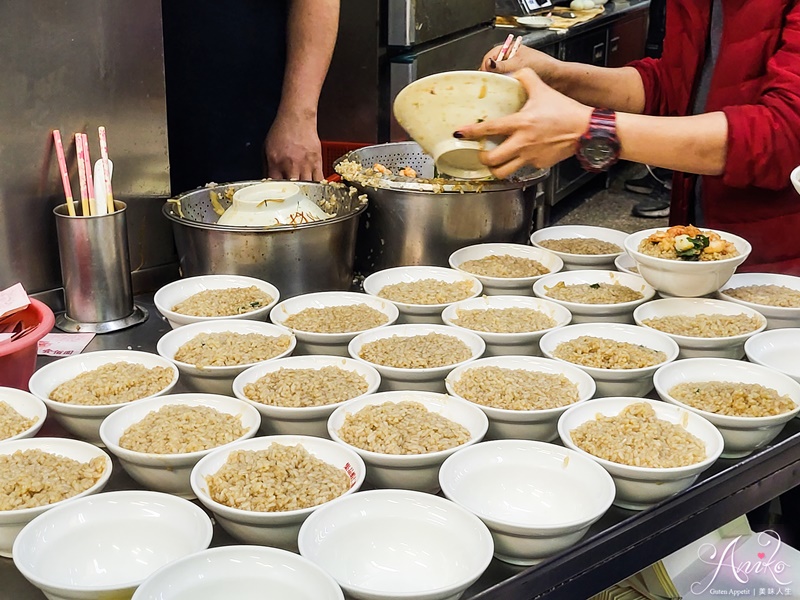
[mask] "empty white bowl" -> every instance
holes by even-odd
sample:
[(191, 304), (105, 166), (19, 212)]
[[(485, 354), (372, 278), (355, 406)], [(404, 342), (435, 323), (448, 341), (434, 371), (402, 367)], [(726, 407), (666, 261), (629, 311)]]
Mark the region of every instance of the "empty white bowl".
[(652, 329), (633, 325), (612, 323), (584, 323), (557, 329), (545, 335), (540, 341), (540, 346), (545, 356), (558, 359), (552, 354), (559, 344), (584, 336), (589, 336), (640, 345), (653, 350), (664, 352), (666, 356), (665, 361), (648, 367), (629, 369), (610, 369), (590, 367), (562, 360), (588, 373), (595, 380), (597, 387), (596, 395), (599, 397), (624, 395), (631, 396), (643, 396), (653, 388), (652, 378), (655, 371), (661, 366), (676, 359), (679, 353), (679, 348), (676, 342), (667, 335)]
[[(483, 356), (516, 355), (541, 355), (538, 342), (541, 337), (550, 330), (569, 324), (572, 318), (570, 311), (561, 305), (543, 299), (518, 296), (481, 296), (450, 305), (442, 313), (442, 319), (446, 325), (470, 331), (480, 336), (487, 346)], [(556, 326), (536, 331), (516, 333), (504, 333), (490, 332), (466, 328), (457, 323), (458, 311), (498, 309), (508, 309), (510, 308), (532, 309), (547, 315), (556, 322)]]
[(455, 251), (449, 257), (449, 265), (455, 269), (477, 278), (483, 286), (483, 293), (489, 296), (502, 295), (515, 295), (532, 296), (532, 284), (546, 273), (541, 275), (525, 277), (501, 277), (481, 275), (474, 273), (462, 268), (463, 264), (469, 261), (482, 259), (491, 256), (503, 256), (507, 255), (537, 261), (553, 273), (560, 271), (564, 265), (563, 261), (553, 253), (547, 250), (522, 244), (502, 243), (485, 243), (465, 247)]
[(157, 411), (166, 406), (198, 406), (211, 408), (221, 413), (239, 417), (245, 430), (244, 434), (232, 442), (253, 437), (258, 430), (261, 420), (259, 413), (250, 405), (238, 399), (215, 394), (190, 393), (161, 396), (122, 407), (107, 417), (100, 426), (100, 437), (110, 452), (118, 458), (124, 470), (135, 480), (148, 489), (169, 493), (191, 499), (195, 497), (190, 485), (190, 475), (192, 469), (200, 459), (219, 447), (186, 453), (152, 453), (130, 450), (119, 445), (120, 439), (128, 428), (144, 419), (149, 413)]
[(37, 507), (0, 511), (0, 557), (11, 557), (13, 543), (22, 528), (36, 517), (53, 508), (75, 499), (100, 492), (106, 485), (112, 473), (112, 462), (106, 453), (92, 444), (66, 438), (31, 438), (0, 442), (0, 454), (9, 455), (19, 451), (38, 450), (86, 463), (98, 457), (104, 459), (105, 465), (103, 473), (97, 481), (89, 488), (67, 499)]
[[(749, 454), (773, 440), (790, 420), (800, 412), (800, 384), (775, 370), (756, 364), (722, 358), (694, 358), (674, 362), (659, 369), (654, 376), (654, 385), (659, 396), (664, 400), (702, 416), (717, 427), (724, 440), (723, 458), (738, 458)], [(781, 395), (788, 395), (797, 407), (793, 410), (779, 415), (760, 417), (733, 416), (699, 409), (683, 402), (670, 395), (670, 390), (678, 384), (711, 381), (756, 384), (775, 390)]]
[(790, 175), (790, 179), (794, 187), (798, 194), (800, 194), (800, 165), (792, 171)]
[[(363, 288), (366, 293), (376, 297), (385, 286), (401, 283), (410, 283), (422, 280), (432, 279), (448, 283), (468, 281), (472, 284), (471, 293), (461, 300), (478, 296), (482, 291), (482, 285), (477, 278), (455, 269), (431, 266), (402, 266), (382, 270), (368, 276), (363, 283)], [(389, 300), (399, 309), (398, 323), (421, 323), (442, 324), (441, 313), (452, 302), (437, 304), (414, 304)]]
[[(458, 366), (476, 359), (483, 355), (486, 344), (478, 334), (463, 329), (442, 325), (407, 324), (405, 325), (395, 325), (366, 332), (358, 335), (349, 343), (348, 350), (351, 356), (374, 367), (381, 376), (381, 390), (416, 390), (441, 392), (445, 389), (444, 380), (448, 373)], [(427, 368), (402, 368), (387, 366), (367, 361), (360, 357), (361, 348), (367, 343), (394, 336), (401, 337), (423, 336), (432, 333), (436, 333), (457, 338), (467, 345), (472, 355), (466, 360), (455, 362), (449, 365)]]
[(208, 549), (175, 561), (161, 568), (142, 583), (134, 594), (132, 600), (218, 600), (223, 597), (238, 600), (264, 600), (266, 592), (276, 598), (295, 600), (344, 600), (343, 593), (334, 579), (319, 567), (307, 559), (285, 550), (260, 546), (233, 545)]
[(372, 490), (353, 495), (323, 507), (308, 518), (301, 528), (298, 540), (300, 553), (332, 575), (349, 597), (361, 600), (457, 600), (468, 587), (477, 580), (490, 563), (493, 551), (492, 537), (487, 527), (479, 518), (453, 502), (433, 495), (407, 490)]
[(618, 271), (639, 276), (638, 269), (634, 260), (626, 253), (617, 256), (614, 260), (614, 265)]
[(231, 205), (219, 218), (216, 224), (230, 226), (245, 226), (261, 227), (297, 224), (299, 213), (303, 215), (304, 221), (320, 220), (330, 217), (317, 203), (308, 198), (297, 184), (291, 181), (269, 180), (242, 187), (233, 194)]
[[(268, 282), (252, 277), (237, 275), (202, 275), (178, 280), (162, 287), (154, 294), (154, 303), (159, 311), (167, 320), (173, 329), (187, 324), (221, 319), (228, 320), (244, 319), (265, 321), (272, 307), (278, 302), (280, 295), (278, 289)], [(198, 293), (208, 290), (236, 288), (246, 288), (255, 286), (274, 299), (268, 304), (255, 310), (241, 314), (219, 317), (211, 317), (195, 316), (178, 313), (171, 309), (179, 303)]]
[(140, 584), (160, 567), (185, 556), (207, 548), (212, 538), (212, 522), (203, 510), (189, 501), (172, 495), (148, 491), (115, 491), (73, 500), (50, 510), (36, 518), (23, 529), (14, 544), (14, 563), (24, 577), (53, 600), (129, 598)]
[[(639, 276), (621, 272), (595, 269), (596, 270), (578, 270), (558, 273), (540, 278), (533, 286), (534, 293), (538, 298), (546, 299), (561, 305), (568, 309), (572, 315), (572, 323), (633, 323), (633, 309), (652, 299), (655, 295), (655, 290), (650, 286)], [(562, 283), (567, 286), (585, 284), (594, 285), (599, 284), (622, 285), (642, 294), (642, 299), (610, 304), (596, 304), (567, 301), (552, 297), (548, 293), (548, 289)]]
[[(543, 228), (533, 232), (530, 239), (533, 245), (552, 252), (562, 259), (564, 263), (564, 270), (574, 270), (597, 269), (607, 270), (614, 268), (614, 261), (616, 257), (624, 253), (624, 241), (627, 236), (626, 232), (603, 227), (580, 225), (557, 225)], [(541, 245), (541, 241), (553, 239), (573, 239), (571, 238), (596, 239), (615, 244), (620, 247), (620, 251), (615, 253), (595, 255), (585, 255), (561, 252), (548, 249)]]
[[(505, 409), (474, 403), (485, 413), (489, 421), (489, 425), (486, 437), (491, 440), (509, 439), (551, 441), (558, 437), (557, 428), (558, 418), (572, 405), (538, 410), (517, 410)], [(447, 392), (455, 397), (464, 398), (456, 392), (455, 386), (462, 377), (471, 370), (490, 366), (508, 369), (530, 371), (553, 375), (562, 375), (575, 384), (578, 390), (578, 402), (589, 400), (596, 392), (596, 385), (591, 376), (575, 366), (560, 361), (544, 358), (525, 356), (505, 356), (499, 357), (482, 358), (453, 370), (446, 379)]]
[(35, 419), (32, 425), (21, 431), (11, 436), (1, 439), (0, 442), (12, 441), (14, 440), (28, 438), (35, 436), (41, 428), (47, 415), (47, 408), (43, 401), (32, 394), (15, 388), (4, 387), (0, 387), (0, 402), (4, 402), (20, 415), (26, 419)]
[(216, 450), (199, 461), (193, 470), (191, 476), (192, 489), (200, 502), (213, 513), (220, 526), (236, 539), (245, 543), (270, 546), (297, 551), (297, 536), (300, 526), (305, 519), (324, 504), (288, 511), (260, 512), (231, 507), (216, 501), (210, 495), (206, 477), (215, 474), (225, 463), (231, 453), (239, 450), (252, 451), (266, 450), (274, 443), (289, 446), (300, 445), (314, 457), (344, 470), (350, 478), (350, 487), (342, 496), (357, 492), (364, 480), (366, 468), (360, 456), (348, 448), (329, 440), (310, 436), (283, 435), (258, 437), (233, 444)]
[(786, 328), (776, 330), (764, 331), (753, 336), (745, 342), (745, 353), (749, 361), (773, 369), (790, 377), (800, 383), (800, 337), (800, 328)]
[(744, 239), (728, 232), (704, 229), (706, 231), (714, 231), (720, 235), (722, 239), (733, 243), (740, 255), (720, 260), (702, 261), (673, 260), (649, 256), (638, 251), (639, 244), (653, 233), (666, 230), (663, 228), (653, 228), (631, 234), (624, 241), (625, 250), (635, 261), (641, 276), (654, 288), (661, 293), (676, 297), (697, 297), (712, 293), (725, 285), (734, 273), (737, 267), (745, 261), (751, 252), (751, 245)]
[(503, 440), (480, 443), (448, 458), (442, 466), (439, 477), (444, 495), (480, 518), (490, 529), (494, 543), (494, 555), (502, 561), (520, 565), (531, 565), (570, 547), (582, 538), (592, 524), (605, 514), (615, 498), (615, 487), (611, 476), (596, 462), (575, 451), (543, 442), (523, 440)]
[[(613, 478), (616, 489), (614, 505), (631, 510), (642, 510), (660, 502), (689, 487), (699, 475), (714, 463), (723, 451), (723, 440), (718, 430), (707, 420), (695, 413), (668, 403), (637, 397), (607, 397), (575, 405), (563, 414), (558, 423), (559, 436), (564, 445), (597, 462), (606, 469)], [(596, 419), (597, 415), (616, 416), (629, 405), (644, 402), (652, 406), (658, 418), (682, 426), (690, 433), (704, 442), (706, 449), (706, 459), (695, 464), (680, 467), (666, 468), (638, 467), (609, 461), (595, 456), (579, 448), (572, 440), (570, 432), (586, 422)]]
[[(368, 466), (367, 479), (374, 487), (410, 489), (434, 493), (439, 489), (438, 472), (443, 461), (452, 454), (483, 439), (488, 429), (488, 419), (476, 405), (461, 398), (429, 392), (396, 391), (377, 393), (348, 402), (336, 409), (328, 419), (328, 431), (331, 439), (358, 454)], [(348, 443), (339, 436), (339, 432), (347, 416), (358, 412), (365, 407), (379, 405), (389, 402), (396, 403), (404, 401), (411, 401), (423, 404), (427, 409), (461, 425), (469, 431), (470, 437), (464, 444), (445, 450), (421, 454), (386, 454), (369, 451)]]
[(724, 301), (705, 298), (667, 298), (649, 302), (638, 307), (633, 314), (636, 324), (645, 327), (650, 327), (643, 321), (655, 318), (677, 316), (696, 317), (700, 315), (722, 314), (727, 316), (744, 314), (749, 317), (756, 317), (760, 322), (759, 327), (747, 333), (724, 337), (704, 337), (680, 335), (658, 330), (675, 340), (680, 348), (679, 358), (717, 357), (722, 358), (741, 359), (744, 355), (744, 341), (766, 328), (766, 319), (758, 312), (744, 306)]
[(291, 340), (287, 349), (268, 360), (273, 360), (291, 355), (296, 345), (296, 339), (291, 330), (269, 323), (247, 320), (218, 320), (186, 325), (166, 333), (157, 341), (157, 351), (160, 356), (172, 362), (179, 370), (183, 378), (182, 381), (197, 391), (215, 394), (231, 395), (232, 383), (236, 376), (256, 364), (268, 361), (262, 361), (226, 366), (209, 366), (201, 367), (174, 359), (175, 355), (180, 348), (200, 334), (231, 332), (239, 334), (258, 334), (270, 337), (290, 336)]
[(491, 171), (479, 161), (479, 152), (502, 141), (494, 138), (479, 141), (456, 139), (452, 133), (466, 125), (512, 114), (520, 110), (527, 99), (527, 94), (518, 80), (497, 74), (477, 71), (450, 71), (423, 77), (409, 84), (398, 93), (393, 104), (393, 113), (398, 122), (419, 145), (434, 159), (437, 169), (441, 172), (460, 179), (477, 179), (491, 177)]
[(392, 325), (397, 321), (399, 314), (397, 307), (390, 301), (366, 294), (340, 291), (330, 291), (305, 294), (285, 300), (276, 305), (270, 313), (270, 319), (273, 323), (291, 329), (297, 338), (296, 354), (316, 354), (348, 356), (347, 345), (357, 334), (373, 328), (361, 329), (344, 333), (324, 333), (305, 331), (291, 327), (285, 323), (289, 317), (306, 309), (323, 309), (336, 306), (366, 305), (386, 315), (386, 322), (380, 326)]
[(51, 392), (58, 386), (74, 378), (83, 372), (92, 371), (106, 364), (124, 362), (142, 365), (147, 368), (162, 367), (171, 370), (174, 375), (170, 385), (147, 398), (155, 397), (169, 393), (178, 381), (179, 371), (172, 362), (158, 355), (146, 352), (122, 350), (108, 350), (91, 352), (63, 358), (48, 364), (35, 371), (29, 381), (29, 388), (32, 393), (46, 404), (49, 412), (65, 429), (77, 437), (98, 445), (102, 443), (99, 434), (100, 425), (107, 415), (129, 403), (102, 405), (84, 405), (59, 402), (50, 399)]
[(727, 289), (757, 285), (773, 285), (785, 287), (800, 292), (800, 277), (774, 273), (735, 273), (724, 286), (717, 291), (717, 298), (743, 305), (759, 312), (767, 318), (767, 329), (775, 329), (789, 327), (800, 327), (800, 307), (781, 307), (745, 301), (734, 297), (726, 293)]
[(539, 16), (523, 16), (515, 18), (517, 24), (534, 29), (546, 29), (552, 26), (554, 21), (550, 16), (537, 15)]
[(252, 400), (245, 395), (244, 388), (269, 373), (273, 373), (283, 369), (321, 369), (327, 366), (332, 366), (356, 373), (364, 378), (368, 386), (366, 392), (353, 398), (377, 392), (381, 379), (378, 371), (363, 361), (336, 356), (312, 355), (314, 356), (293, 356), (263, 363), (247, 369), (234, 380), (233, 391), (235, 396), (255, 407), (261, 415), (262, 431), (268, 435), (282, 434), (297, 435), (309, 435), (328, 438), (327, 425), (328, 416), (340, 405), (351, 400), (318, 406), (296, 407), (276, 406)]

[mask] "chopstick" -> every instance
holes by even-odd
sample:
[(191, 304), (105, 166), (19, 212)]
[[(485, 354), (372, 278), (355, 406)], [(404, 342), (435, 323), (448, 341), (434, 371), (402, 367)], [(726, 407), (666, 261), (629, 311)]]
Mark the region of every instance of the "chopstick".
[(522, 43), (522, 36), (517, 36), (506, 58), (508, 60), (514, 57)]
[(514, 39), (514, 34), (509, 34), (497, 55), (496, 60), (498, 62), (504, 60), (506, 54), (509, 50), (512, 43)]
[(52, 131), (57, 158), (59, 168), (69, 216), (76, 216), (74, 201), (71, 190), (71, 186), (68, 173), (60, 130), (57, 129)]
[(83, 138), (80, 133), (76, 133), (74, 137), (76, 146), (79, 179), (81, 195), (82, 216), (90, 216), (91, 212), (88, 196), (88, 192), (86, 176), (86, 162), (84, 153)]
[(90, 149), (88, 141), (88, 137), (86, 133), (80, 133), (83, 141), (86, 180), (88, 197), (90, 209), (90, 214), (96, 213), (93, 179), (93, 171), (90, 156)]
[(102, 161), (106, 198), (108, 213), (115, 212), (114, 204), (109, 165), (106, 131), (104, 126), (98, 127), (98, 131)]

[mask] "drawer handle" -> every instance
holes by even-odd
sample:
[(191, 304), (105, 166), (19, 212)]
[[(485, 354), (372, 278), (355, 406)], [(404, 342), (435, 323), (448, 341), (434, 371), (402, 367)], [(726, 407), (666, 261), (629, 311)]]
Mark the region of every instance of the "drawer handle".
[(609, 48), (609, 52), (617, 52), (619, 48), (619, 36), (616, 36), (610, 39)]
[(593, 62), (602, 62), (604, 57), (604, 52), (605, 42), (601, 42), (593, 47)]

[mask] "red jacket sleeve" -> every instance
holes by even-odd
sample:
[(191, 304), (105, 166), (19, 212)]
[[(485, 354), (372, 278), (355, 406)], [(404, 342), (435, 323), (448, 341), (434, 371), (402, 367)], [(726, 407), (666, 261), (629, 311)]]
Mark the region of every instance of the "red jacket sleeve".
[(636, 69), (641, 77), (644, 89), (645, 99), (645, 106), (643, 114), (657, 116), (669, 115), (667, 98), (667, 94), (662, 93), (662, 89), (660, 83), (664, 79), (661, 73), (662, 67), (662, 59), (646, 58), (640, 60), (634, 61), (626, 65)]

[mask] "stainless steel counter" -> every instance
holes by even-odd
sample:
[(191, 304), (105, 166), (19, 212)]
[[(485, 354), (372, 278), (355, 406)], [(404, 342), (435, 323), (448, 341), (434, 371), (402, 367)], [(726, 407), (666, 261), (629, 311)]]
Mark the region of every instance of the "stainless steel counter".
[[(793, 419), (773, 443), (744, 459), (730, 460), (720, 459), (689, 489), (646, 511), (635, 512), (612, 507), (581, 542), (535, 567), (523, 568), (493, 560), (486, 572), (463, 596), (463, 600), (493, 599), (504, 600), (540, 598), (574, 600), (589, 597), (738, 516), (775, 497), (800, 481), (800, 419)], [(152, 294), (136, 297), (136, 302), (148, 309), (150, 316), (147, 322), (124, 331), (95, 337), (86, 350), (127, 349), (155, 352), (157, 340), (170, 329), (152, 304)], [(44, 595), (24, 579), (10, 560), (0, 558), (0, 600), (43, 600)], [(138, 485), (123, 471), (118, 461), (112, 458), (114, 471), (105, 490), (138, 489)], [(66, 432), (49, 418), (38, 436), (67, 436)], [(236, 543), (225, 532), (215, 525), (212, 547)], [(39, 357), (39, 366), (58, 359)], [(174, 392), (191, 391), (179, 382)]]

